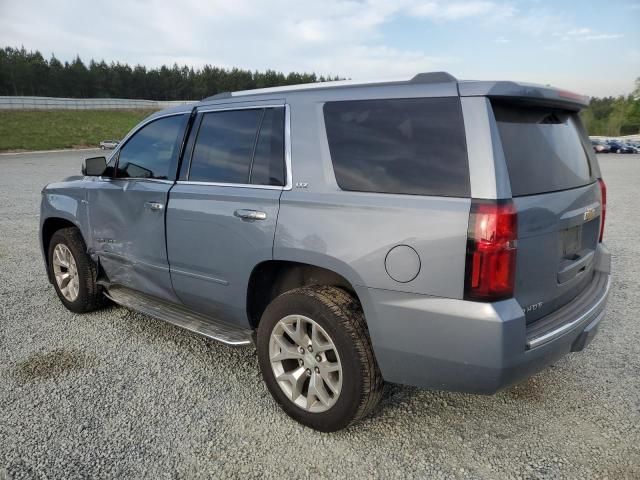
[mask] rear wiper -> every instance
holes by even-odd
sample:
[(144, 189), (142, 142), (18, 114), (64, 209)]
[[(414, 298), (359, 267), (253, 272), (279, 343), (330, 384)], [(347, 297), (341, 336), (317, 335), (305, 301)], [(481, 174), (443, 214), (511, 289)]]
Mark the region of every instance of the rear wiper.
[(550, 113), (541, 119), (538, 123), (541, 124), (560, 124), (565, 123), (554, 113)]

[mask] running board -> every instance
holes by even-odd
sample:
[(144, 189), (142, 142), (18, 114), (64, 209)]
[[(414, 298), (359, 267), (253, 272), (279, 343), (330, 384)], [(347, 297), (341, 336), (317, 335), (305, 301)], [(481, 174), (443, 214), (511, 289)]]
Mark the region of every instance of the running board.
[(122, 286), (99, 282), (105, 288), (105, 296), (120, 305), (164, 321), (214, 340), (233, 346), (244, 346), (252, 343), (252, 331), (224, 323), (210, 317), (194, 311), (184, 306), (175, 304)]

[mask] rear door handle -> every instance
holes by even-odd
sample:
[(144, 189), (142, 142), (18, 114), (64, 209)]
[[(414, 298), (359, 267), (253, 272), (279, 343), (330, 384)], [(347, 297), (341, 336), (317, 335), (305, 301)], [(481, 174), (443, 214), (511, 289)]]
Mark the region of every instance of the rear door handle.
[(265, 212), (253, 210), (243, 209), (235, 210), (234, 215), (242, 219), (257, 220), (264, 220), (267, 218), (267, 214)]
[(149, 202), (145, 202), (144, 206), (149, 209), (153, 211), (161, 211), (164, 209), (164, 205), (162, 203), (151, 201), (147, 201)]

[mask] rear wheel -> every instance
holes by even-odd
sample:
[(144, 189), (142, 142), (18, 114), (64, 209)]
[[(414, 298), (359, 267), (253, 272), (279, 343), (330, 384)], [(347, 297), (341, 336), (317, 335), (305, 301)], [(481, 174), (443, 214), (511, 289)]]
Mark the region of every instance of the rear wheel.
[(367, 415), (378, 404), (382, 391), (383, 382), (373, 352), (361, 307), (355, 298), (339, 288), (326, 286), (314, 286), (292, 290), (279, 296), (268, 306), (261, 319), (257, 337), (258, 358), (263, 377), (272, 395), (287, 414), (302, 424), (321, 431), (335, 431), (343, 428)]
[(71, 227), (58, 230), (53, 235), (49, 244), (48, 257), (48, 263), (54, 287), (58, 296), (66, 308), (76, 313), (83, 313), (98, 309), (106, 303), (106, 299), (103, 294), (101, 288), (96, 284), (97, 271), (94, 263), (86, 252), (86, 247), (78, 228)]

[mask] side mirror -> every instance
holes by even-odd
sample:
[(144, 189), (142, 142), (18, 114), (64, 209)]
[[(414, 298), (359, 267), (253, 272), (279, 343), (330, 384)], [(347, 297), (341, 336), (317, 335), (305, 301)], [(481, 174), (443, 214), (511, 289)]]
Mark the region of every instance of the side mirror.
[(106, 168), (107, 164), (105, 157), (92, 157), (84, 160), (82, 166), (82, 174), (86, 176), (101, 176), (104, 172)]

